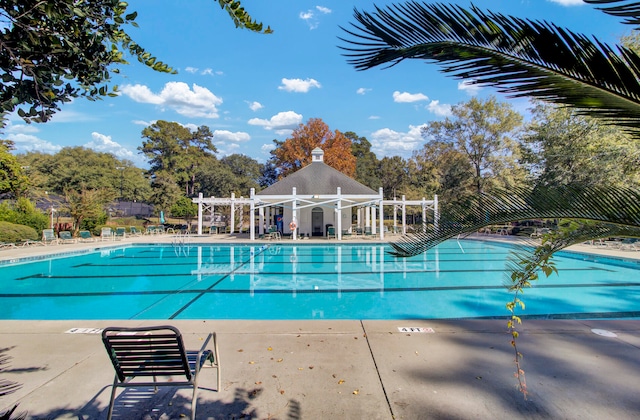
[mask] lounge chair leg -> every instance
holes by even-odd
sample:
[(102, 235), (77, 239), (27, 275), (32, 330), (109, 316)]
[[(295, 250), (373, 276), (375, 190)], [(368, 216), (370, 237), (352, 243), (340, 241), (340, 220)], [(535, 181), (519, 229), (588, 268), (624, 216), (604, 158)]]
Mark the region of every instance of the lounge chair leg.
[(193, 385), (192, 405), (191, 412), (191, 419), (194, 420), (196, 419), (196, 414), (197, 398), (197, 394), (198, 388), (197, 379), (196, 379)]
[(112, 388), (111, 396), (110, 401), (107, 417), (107, 420), (111, 420), (112, 418), (113, 411), (117, 386), (116, 385), (118, 381), (118, 378), (116, 374)]

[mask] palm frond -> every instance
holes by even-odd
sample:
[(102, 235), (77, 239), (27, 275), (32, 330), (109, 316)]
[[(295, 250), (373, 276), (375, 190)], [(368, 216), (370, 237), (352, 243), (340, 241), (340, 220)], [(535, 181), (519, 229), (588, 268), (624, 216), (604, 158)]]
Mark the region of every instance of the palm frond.
[(605, 122), (621, 126), (640, 138), (640, 57), (634, 52), (622, 47), (613, 47), (544, 21), (533, 21), (480, 10), (473, 6), (468, 10), (456, 5), (426, 4), (411, 2), (379, 8), (373, 13), (353, 11), (357, 24), (353, 24), (351, 29), (342, 28), (352, 39), (339, 38), (348, 45), (341, 47), (350, 64), (360, 71), (378, 66), (393, 66), (406, 59), (421, 59), (440, 64), (443, 72), (472, 83), (492, 86), (511, 97), (533, 97), (550, 102), (572, 106), (581, 114), (599, 118)]
[(635, 1), (625, 0), (583, 0), (587, 3), (592, 4), (618, 4), (622, 3), (621, 5), (602, 7), (596, 7), (596, 9), (601, 10), (605, 13), (609, 14), (613, 16), (626, 18), (621, 22), (623, 23), (633, 25), (640, 25), (640, 3)]
[[(540, 187), (532, 190), (518, 189), (468, 197), (455, 203), (443, 205), (440, 220), (437, 225), (426, 231), (404, 236), (398, 241), (390, 244), (393, 249), (392, 254), (401, 257), (413, 256), (424, 252), (445, 240), (461, 235), (467, 235), (487, 226), (531, 219), (581, 219), (604, 223), (591, 231), (584, 229), (583, 234), (599, 235), (595, 237), (620, 236), (640, 236), (640, 191), (627, 188), (601, 188), (570, 186), (555, 188)], [(582, 241), (593, 238), (586, 236)]]

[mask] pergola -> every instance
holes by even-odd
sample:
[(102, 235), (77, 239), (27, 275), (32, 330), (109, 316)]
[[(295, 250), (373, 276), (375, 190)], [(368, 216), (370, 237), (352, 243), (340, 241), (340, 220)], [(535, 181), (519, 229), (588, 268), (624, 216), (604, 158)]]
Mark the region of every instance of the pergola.
[(421, 206), (423, 225), (426, 224), (426, 210), (434, 210), (434, 224), (438, 219), (438, 207), (437, 196), (432, 200), (406, 200), (404, 196), (399, 200), (384, 200), (382, 187), (377, 192), (323, 163), (323, 151), (319, 148), (312, 150), (312, 163), (256, 194), (253, 188), (249, 198), (236, 198), (233, 193), (230, 198), (206, 198), (201, 194), (192, 201), (198, 204), (198, 234), (201, 235), (204, 215), (208, 212), (213, 218), (215, 207), (230, 206), (230, 232), (235, 232), (235, 215), (237, 210), (243, 215), (245, 206), (249, 206), (249, 231), (251, 241), (256, 239), (256, 225), (259, 236), (272, 226), (296, 240), (303, 236), (325, 236), (329, 226), (333, 226), (337, 240), (341, 240), (344, 234), (354, 233), (353, 229), (361, 230), (363, 234), (379, 235), (382, 240), (385, 233), (383, 211), (385, 204), (394, 206), (394, 227), (397, 232), (397, 210), (402, 212), (402, 233), (406, 234), (406, 206)]

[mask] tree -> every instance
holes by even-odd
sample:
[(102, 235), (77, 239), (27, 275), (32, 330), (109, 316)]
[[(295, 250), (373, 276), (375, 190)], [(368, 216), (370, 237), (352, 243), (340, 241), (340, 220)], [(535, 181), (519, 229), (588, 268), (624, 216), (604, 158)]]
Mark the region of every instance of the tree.
[[(118, 0), (96, 0), (89, 2), (80, 2), (73, 0), (40, 1), (34, 0), (5, 0), (0, 3), (0, 16), (2, 23), (0, 34), (0, 74), (3, 82), (0, 86), (0, 113), (4, 115), (17, 109), (19, 115), (28, 122), (45, 122), (66, 102), (78, 97), (85, 97), (92, 100), (116, 95), (117, 86), (113, 86), (113, 93), (108, 86), (112, 73), (118, 73), (121, 66), (127, 64), (124, 54), (130, 54), (146, 66), (158, 72), (177, 73), (172, 68), (157, 59), (135, 42), (125, 30), (128, 24), (136, 28), (137, 12), (127, 12), (128, 3)], [(255, 32), (272, 33), (270, 28), (263, 30), (263, 24), (253, 21), (237, 0), (218, 0), (221, 7), (228, 12), (237, 27), (245, 28)]]
[(397, 155), (392, 157), (384, 157), (379, 163), (378, 169), (376, 172), (379, 176), (383, 192), (388, 199), (392, 199), (403, 193), (403, 189), (408, 183), (407, 161)]
[(207, 126), (200, 126), (194, 131), (175, 122), (169, 122), (160, 120), (142, 130), (142, 136), (146, 139), (138, 149), (149, 159), (150, 173), (157, 173), (162, 172), (164, 177), (171, 177), (187, 196), (193, 196), (198, 188), (195, 181), (198, 166), (202, 166), (214, 159), (217, 150), (212, 141), (213, 135)]
[(262, 172), (262, 165), (254, 159), (251, 158), (245, 155), (237, 154), (232, 154), (220, 159), (220, 163), (224, 166), (228, 168), (235, 177), (236, 186), (233, 191), (238, 195), (243, 195), (248, 196), (251, 188), (259, 188), (259, 183)]
[(193, 203), (191, 199), (187, 197), (180, 197), (171, 208), (171, 214), (173, 217), (184, 218), (188, 225), (190, 225), (192, 220), (198, 213), (198, 207), (196, 203)]
[(42, 198), (46, 192), (62, 195), (71, 188), (77, 192), (84, 190), (109, 189), (113, 191), (113, 195), (123, 200), (131, 200), (146, 201), (150, 194), (150, 186), (141, 169), (135, 167), (131, 161), (118, 159), (112, 153), (99, 152), (83, 147), (66, 147), (53, 155), (40, 152), (30, 152), (18, 156), (18, 160), (28, 174), (32, 187), (28, 192), (31, 197)]
[(358, 137), (356, 133), (351, 131), (344, 133), (344, 136), (351, 140), (352, 146), (351, 152), (356, 159), (355, 179), (359, 182), (375, 190), (382, 186), (380, 178), (376, 172), (379, 162), (376, 155), (371, 150), (371, 143), (364, 137)]
[(11, 193), (16, 197), (20, 196), (26, 190), (29, 180), (24, 174), (23, 170), (17, 158), (9, 151), (13, 149), (13, 142), (6, 140), (0, 140), (0, 194)]
[(532, 180), (536, 185), (557, 186), (581, 184), (601, 187), (610, 186), (640, 186), (640, 145), (631, 141), (626, 134), (611, 126), (604, 126), (592, 118), (581, 116), (571, 109), (538, 102), (532, 110), (533, 119), (522, 142), (523, 151), (521, 160), (532, 175)]
[(356, 158), (351, 154), (351, 141), (339, 131), (331, 132), (328, 126), (319, 118), (311, 118), (306, 125), (301, 124), (293, 132), (290, 138), (283, 141), (274, 140), (276, 147), (271, 153), (275, 163), (280, 171), (280, 177), (285, 177), (289, 174), (294, 172), (311, 163), (311, 151), (319, 146), (324, 152), (324, 162), (328, 165), (351, 177), (355, 175)]
[(442, 142), (433, 140), (424, 144), (422, 149), (414, 152), (411, 159), (414, 163), (415, 168), (415, 175), (411, 178), (424, 187), (427, 196), (437, 194), (442, 202), (456, 202), (460, 196), (464, 196), (474, 191), (473, 178), (473, 170), (468, 158), (461, 152), (457, 150), (452, 142)]
[(75, 236), (82, 225), (84, 220), (105, 218), (105, 206), (115, 198), (113, 190), (107, 189), (84, 189), (78, 190), (68, 188), (65, 192), (66, 209), (69, 213), (73, 221), (74, 231)]
[(447, 117), (442, 121), (435, 121), (422, 128), (423, 136), (442, 143), (451, 143), (454, 148), (466, 157), (472, 169), (473, 182), (477, 193), (484, 191), (496, 180), (504, 176), (505, 168), (515, 166), (514, 159), (515, 142), (514, 138), (522, 122), (522, 116), (516, 112), (506, 103), (499, 103), (494, 96), (484, 101), (474, 97), (467, 102), (452, 106), (452, 118)]

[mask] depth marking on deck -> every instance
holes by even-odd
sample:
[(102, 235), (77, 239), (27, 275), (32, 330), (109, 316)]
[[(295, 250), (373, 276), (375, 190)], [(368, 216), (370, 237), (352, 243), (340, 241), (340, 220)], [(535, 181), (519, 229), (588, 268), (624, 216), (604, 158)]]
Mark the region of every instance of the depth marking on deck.
[(75, 334), (99, 334), (101, 333), (103, 329), (101, 328), (72, 328), (64, 332), (66, 333)]
[(435, 333), (435, 329), (428, 327), (398, 327), (398, 331), (400, 332), (421, 333)]

